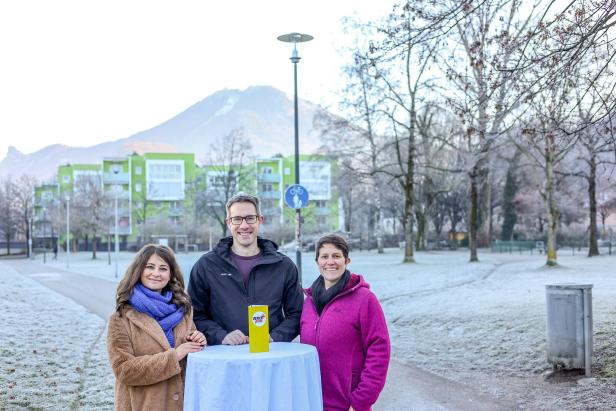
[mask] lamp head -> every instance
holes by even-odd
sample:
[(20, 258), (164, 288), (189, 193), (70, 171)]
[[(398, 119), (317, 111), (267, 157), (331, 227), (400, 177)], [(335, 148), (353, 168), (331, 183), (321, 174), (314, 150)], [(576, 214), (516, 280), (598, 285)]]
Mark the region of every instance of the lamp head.
[(310, 35), (294, 32), (292, 33), (286, 34), (276, 37), (280, 41), (289, 43), (293, 43), (293, 47), (292, 54), (290, 58), (293, 63), (297, 63), (301, 59), (298, 54), (297, 47), (297, 43), (312, 41), (314, 37)]

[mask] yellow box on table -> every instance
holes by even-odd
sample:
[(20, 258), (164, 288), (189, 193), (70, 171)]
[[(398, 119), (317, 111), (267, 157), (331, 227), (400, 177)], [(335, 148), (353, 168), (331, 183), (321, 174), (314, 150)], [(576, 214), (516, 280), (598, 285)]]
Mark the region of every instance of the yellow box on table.
[(269, 330), (269, 322), (268, 305), (250, 305), (248, 308), (248, 313), (249, 325), (248, 329), (249, 333), (249, 351), (252, 353), (265, 352), (269, 352), (269, 343), (270, 339)]

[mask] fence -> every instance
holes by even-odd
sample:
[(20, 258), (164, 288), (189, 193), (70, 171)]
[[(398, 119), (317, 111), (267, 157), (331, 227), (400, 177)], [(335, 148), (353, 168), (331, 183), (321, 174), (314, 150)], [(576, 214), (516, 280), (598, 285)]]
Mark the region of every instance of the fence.
[[(494, 240), (491, 245), (491, 253), (517, 253), (521, 254), (526, 251), (532, 254), (536, 251), (540, 254), (544, 254), (546, 245), (544, 241), (538, 240), (504, 241)], [(562, 241), (557, 244), (557, 248), (561, 253), (570, 250), (572, 255), (576, 255), (578, 253), (588, 253), (588, 241), (581, 240), (572, 240)], [(599, 241), (599, 250), (600, 254), (612, 255), (612, 243), (608, 241)]]
[(520, 241), (506, 241), (494, 240), (491, 245), (491, 253), (510, 253), (518, 252), (521, 254), (525, 251), (532, 253), (536, 250), (540, 253), (544, 253), (544, 245), (543, 241), (526, 240)]

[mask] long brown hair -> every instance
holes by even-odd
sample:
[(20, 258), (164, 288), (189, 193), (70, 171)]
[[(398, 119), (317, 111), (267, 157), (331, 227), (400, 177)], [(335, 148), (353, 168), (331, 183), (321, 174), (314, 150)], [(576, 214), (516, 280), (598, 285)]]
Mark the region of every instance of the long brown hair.
[(140, 282), (140, 278), (151, 256), (155, 254), (165, 261), (168, 265), (170, 270), (170, 280), (162, 291), (172, 291), (172, 302), (179, 307), (182, 306), (185, 312), (189, 312), (191, 306), (190, 299), (185, 290), (183, 276), (172, 249), (167, 246), (152, 244), (147, 244), (140, 249), (127, 269), (123, 278), (118, 285), (116, 297), (116, 311), (121, 315), (124, 308), (130, 305), (129, 300), (133, 293), (135, 285)]

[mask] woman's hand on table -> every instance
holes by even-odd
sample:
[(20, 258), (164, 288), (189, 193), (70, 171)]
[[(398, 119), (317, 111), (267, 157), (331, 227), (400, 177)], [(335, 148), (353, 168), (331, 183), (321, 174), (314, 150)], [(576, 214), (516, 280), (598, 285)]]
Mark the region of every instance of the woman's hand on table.
[(182, 344), (175, 348), (176, 356), (179, 362), (183, 359), (190, 353), (201, 351), (205, 347), (197, 342), (189, 341)]
[(242, 331), (238, 330), (234, 330), (226, 335), (222, 341), (222, 344), (227, 345), (239, 345), (248, 343), (248, 336), (244, 335)]
[(194, 331), (190, 333), (186, 336), (186, 340), (189, 341), (195, 342), (200, 344), (204, 347), (207, 346), (207, 341), (205, 335), (201, 332), (197, 330), (194, 330)]

